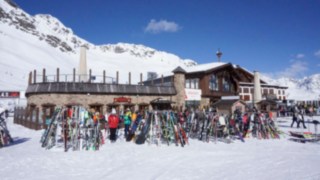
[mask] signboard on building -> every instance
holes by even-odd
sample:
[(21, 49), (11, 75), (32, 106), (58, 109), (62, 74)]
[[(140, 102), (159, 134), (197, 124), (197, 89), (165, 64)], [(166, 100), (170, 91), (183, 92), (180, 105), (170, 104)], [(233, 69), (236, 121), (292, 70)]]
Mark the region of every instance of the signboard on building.
[(114, 103), (131, 103), (131, 98), (121, 97), (117, 97), (119, 98), (114, 98)]
[(202, 92), (200, 89), (185, 89), (185, 100), (188, 101), (199, 101), (201, 100), (201, 96)]
[(222, 96), (221, 99), (224, 100), (239, 100), (240, 99), (239, 96)]
[(20, 98), (20, 92), (18, 91), (0, 91), (0, 98)]

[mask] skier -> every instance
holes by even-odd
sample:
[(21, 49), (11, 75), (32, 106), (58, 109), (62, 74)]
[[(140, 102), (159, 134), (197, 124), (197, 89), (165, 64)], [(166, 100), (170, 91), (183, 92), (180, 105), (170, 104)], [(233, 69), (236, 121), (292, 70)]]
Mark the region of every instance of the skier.
[(109, 114), (108, 121), (110, 133), (110, 138), (111, 142), (115, 142), (116, 140), (116, 131), (118, 127), (119, 122), (119, 118), (116, 113), (116, 110), (113, 108), (110, 115)]
[(298, 123), (298, 118), (297, 117), (299, 110), (297, 105), (296, 105), (294, 106), (293, 106), (291, 110), (292, 114), (292, 118), (291, 129), (296, 121), (297, 125)]
[(8, 109), (5, 109), (5, 118), (7, 119), (9, 117), (9, 113)]
[(291, 129), (296, 121), (297, 124), (297, 128), (299, 123), (298, 120), (297, 116), (298, 114), (297, 113), (293, 113), (292, 122), (291, 127)]
[(242, 114), (241, 110), (237, 108), (234, 112), (234, 117), (235, 115), (234, 119), (236, 123), (237, 125), (238, 123), (239, 131), (242, 132), (243, 130), (243, 124), (241, 114)]
[(243, 130), (243, 138), (245, 138), (250, 128), (250, 118), (249, 120), (250, 116), (250, 115), (247, 114), (249, 113), (245, 113), (242, 118)]
[(306, 129), (305, 122), (304, 121), (304, 117), (302, 112), (299, 112), (298, 117), (297, 127), (298, 129), (301, 122), (302, 124), (304, 129)]
[(126, 112), (124, 116), (125, 133), (125, 137), (126, 139), (129, 133), (131, 123), (132, 115), (130, 108), (128, 108), (127, 107)]

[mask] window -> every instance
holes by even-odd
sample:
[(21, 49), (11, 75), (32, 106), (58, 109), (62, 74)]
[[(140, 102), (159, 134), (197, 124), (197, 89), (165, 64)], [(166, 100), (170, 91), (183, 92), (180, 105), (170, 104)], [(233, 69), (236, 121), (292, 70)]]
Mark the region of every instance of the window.
[(197, 78), (193, 78), (195, 79), (186, 79), (186, 83), (185, 86), (186, 88), (195, 89), (199, 89), (199, 79)]
[(190, 79), (186, 79), (185, 88), (190, 88)]
[(228, 77), (224, 77), (223, 80), (223, 91), (230, 91), (230, 81)]
[(244, 88), (243, 91), (245, 93), (249, 93), (249, 88)]
[(194, 79), (195, 83), (195, 89), (199, 89), (199, 79), (197, 78), (198, 79)]
[(218, 91), (219, 87), (218, 89), (218, 77), (217, 79), (216, 75), (212, 74), (210, 77), (209, 84), (209, 89), (211, 90)]
[(250, 96), (248, 95), (244, 95), (244, 101), (249, 101), (250, 100)]
[(272, 89), (269, 90), (270, 94), (274, 94), (274, 90)]

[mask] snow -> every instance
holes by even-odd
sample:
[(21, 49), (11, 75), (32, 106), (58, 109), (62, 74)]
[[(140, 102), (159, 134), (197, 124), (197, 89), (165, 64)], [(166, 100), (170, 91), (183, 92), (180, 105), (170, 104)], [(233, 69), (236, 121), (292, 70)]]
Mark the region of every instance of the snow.
[(120, 72), (120, 83), (128, 83), (128, 73), (131, 71), (132, 83), (137, 83), (140, 79), (140, 72), (146, 80), (148, 72), (157, 72), (159, 77), (164, 72), (171, 71), (178, 66), (189, 66), (197, 63), (189, 59), (185, 61), (179, 57), (173, 54), (157, 50), (141, 45), (122, 43), (102, 45), (95, 45), (75, 35), (71, 29), (67, 27), (58, 19), (48, 14), (40, 14), (33, 16), (19, 8), (11, 7), (6, 1), (0, 0), (0, 9), (5, 13), (3, 18), (0, 19), (0, 55), (1, 59), (0, 66), (0, 74), (1, 78), (0, 83), (1, 90), (25, 90), (27, 87), (27, 80), (29, 72), (36, 69), (40, 76), (44, 67), (47, 71), (47, 75), (55, 75), (56, 68), (60, 67), (60, 74), (72, 74), (73, 68), (78, 67), (80, 46), (85, 44), (88, 48), (87, 56), (88, 68), (92, 69), (93, 75), (102, 76), (103, 70), (106, 70), (106, 76), (116, 77), (116, 71)]
[[(46, 150), (42, 148), (39, 142), (43, 131), (34, 131), (12, 123), (13, 119), (8, 118), (8, 127), (16, 143), (0, 149), (0, 171), (1, 179), (24, 179), (28, 180), (43, 179), (168, 179), (290, 179), (320, 179), (318, 168), (320, 160), (320, 153), (319, 144), (303, 144), (289, 141), (287, 135), (282, 136), (280, 140), (259, 140), (250, 138), (244, 143), (237, 141), (231, 144), (217, 143), (205, 143), (195, 140), (190, 140), (190, 145), (183, 148), (174, 146), (137, 145), (119, 140), (115, 144), (108, 143), (102, 146), (99, 151), (63, 152), (59, 149)], [(144, 73), (145, 80), (148, 72), (157, 72), (159, 75), (169, 73), (179, 65), (188, 72), (194, 72), (205, 69), (209, 69), (225, 64), (217, 62), (194, 66), (194, 60), (182, 59), (175, 55), (144, 46), (124, 43), (97, 46), (90, 43), (73, 34), (72, 30), (66, 27), (57, 19), (49, 15), (39, 15), (31, 16), (24, 11), (10, 6), (4, 0), (0, 0), (0, 8), (10, 15), (20, 17), (36, 26), (35, 32), (25, 32), (6, 21), (0, 22), (0, 84), (1, 90), (26, 90), (27, 84), (28, 72), (35, 70), (41, 75), (43, 67), (47, 69), (47, 75), (55, 75), (56, 68), (60, 68), (61, 74), (72, 74), (72, 69), (78, 67), (80, 45), (87, 44), (89, 48), (87, 53), (88, 67), (92, 69), (95, 75), (102, 75), (102, 71), (106, 70), (107, 76), (115, 77), (116, 71), (120, 71), (120, 83), (127, 83), (128, 72), (132, 73), (132, 82), (139, 82), (140, 73)], [(320, 93), (319, 74), (314, 76), (299, 80), (282, 79), (276, 80), (270, 80), (271, 84), (277, 83), (282, 86), (288, 86), (288, 98), (304, 98), (317, 99)], [(54, 35), (73, 49), (69, 52), (63, 52), (40, 39), (48, 35)], [(279, 118), (277, 123), (281, 130), (287, 133), (291, 130), (298, 131), (314, 131), (313, 124), (308, 124), (306, 130), (289, 127), (291, 118)], [(38, 37), (32, 33), (38, 33)], [(20, 15), (24, 12), (25, 16)], [(316, 119), (320, 120), (319, 115)]]
[(195, 66), (189, 67), (185, 69), (188, 73), (194, 72), (203, 71), (211, 69), (227, 64), (228, 63), (220, 62), (212, 62), (214, 63), (200, 64)]
[[(65, 153), (58, 149), (44, 150), (39, 143), (42, 131), (34, 131), (12, 123), (13, 119), (9, 117), (8, 122), (8, 127), (12, 136), (15, 140), (15, 144), (0, 149), (0, 158), (1, 166), (0, 170), (1, 178), (6, 180), (17, 179), (33, 180), (40, 179), (160, 179), (263, 179), (271, 179), (275, 180), (280, 179), (302, 179), (307, 180), (316, 179), (320, 179), (320, 173), (318, 170), (320, 159), (320, 153), (319, 144), (307, 143), (305, 144), (289, 141), (287, 135), (283, 135), (280, 140), (262, 140), (247, 138), (245, 143), (238, 141), (231, 144), (225, 144), (221, 142), (213, 143), (214, 142), (206, 143), (195, 140), (190, 140), (190, 145), (185, 146), (184, 148), (180, 147), (163, 145), (159, 146), (146, 144), (142, 145), (137, 145), (131, 142), (119, 141), (113, 144), (108, 143), (102, 146), (99, 151), (72, 151)], [(291, 130), (300, 132), (309, 130), (314, 133), (314, 128), (312, 124), (306, 124), (308, 129), (298, 129), (289, 127), (291, 121), (290, 117), (277, 118), (277, 124), (282, 131), (287, 132)], [(320, 120), (319, 116), (312, 118)], [(306, 117), (307, 121), (312, 117)]]
[(305, 77), (301, 79), (286, 78), (284, 77), (277, 79), (273, 79), (269, 76), (265, 74), (262, 74), (261, 78), (267, 82), (267, 83), (281, 86), (285, 86), (289, 88), (286, 91), (286, 95), (287, 99), (301, 100), (305, 101), (320, 100), (320, 74), (315, 74), (308, 77)]

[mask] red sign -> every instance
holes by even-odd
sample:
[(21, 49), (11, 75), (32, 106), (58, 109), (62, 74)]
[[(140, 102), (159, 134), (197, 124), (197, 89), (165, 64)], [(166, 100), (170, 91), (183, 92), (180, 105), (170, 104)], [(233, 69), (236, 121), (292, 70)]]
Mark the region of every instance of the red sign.
[(18, 91), (0, 91), (0, 98), (19, 98), (20, 96), (20, 92)]
[(119, 98), (114, 98), (114, 103), (131, 103), (131, 98), (121, 97), (117, 97)]

